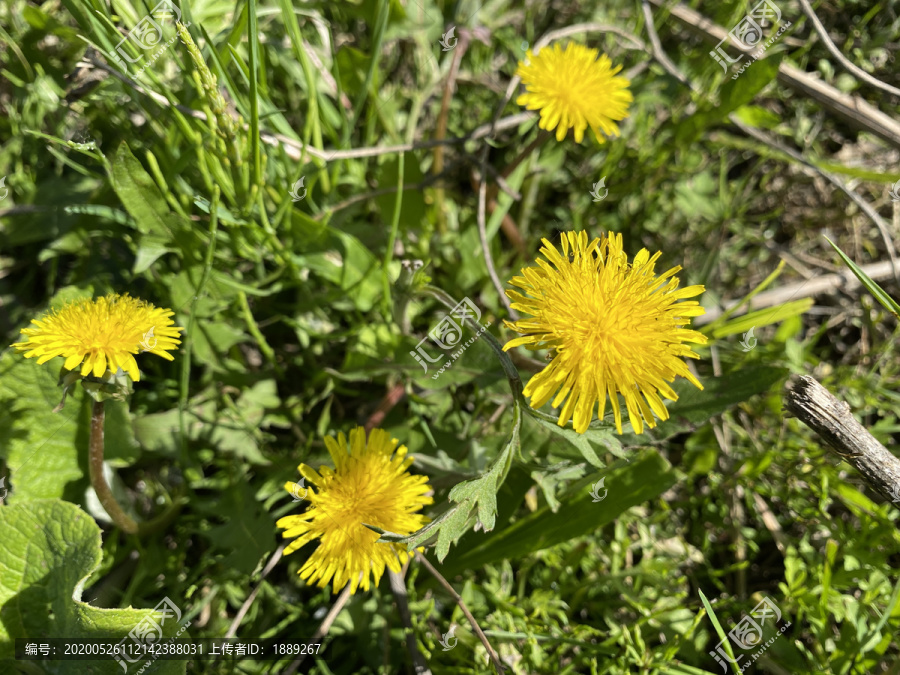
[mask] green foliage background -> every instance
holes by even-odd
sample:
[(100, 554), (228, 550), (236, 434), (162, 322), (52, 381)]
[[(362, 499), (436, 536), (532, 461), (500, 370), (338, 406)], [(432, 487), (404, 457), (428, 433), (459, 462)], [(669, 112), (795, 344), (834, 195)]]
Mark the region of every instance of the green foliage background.
[[(429, 546), (429, 556), (460, 594), (508, 667), (518, 673), (719, 673), (709, 653), (721, 639), (701, 599), (708, 597), (725, 632), (766, 595), (793, 625), (752, 667), (763, 673), (897, 673), (899, 513), (818, 445), (806, 428), (781, 416), (781, 386), (789, 373), (814, 373), (851, 405), (881, 442), (891, 443), (897, 430), (896, 323), (868, 299), (833, 294), (707, 325), (711, 341), (697, 366), (705, 391), (682, 386), (670, 420), (648, 434), (616, 436), (601, 422), (582, 438), (522, 405), (515, 373), (525, 382), (546, 354), (499, 359), (493, 348), (510, 338), (506, 312), (486, 266), (477, 225), (477, 178), (485, 145), (490, 179), (510, 166), (539, 133), (533, 116), (473, 140), (475, 129), (523, 111), (502, 99), (525, 49), (551, 30), (594, 21), (650, 40), (640, 2), (318, 2), (197, 0), (180, 8), (187, 27), (154, 63), (125, 80), (80, 63), (89, 44), (107, 55), (156, 3), (12, 0), (0, 7), (0, 170), (10, 194), (0, 204), (0, 335), (6, 348), (33, 317), (72, 298), (124, 291), (174, 311), (187, 336), (173, 363), (142, 355), (142, 379), (127, 404), (107, 404), (106, 453), (120, 500), (142, 521), (180, 503), (179, 517), (163, 532), (141, 540), (115, 531), (88, 488), (89, 401), (79, 389), (59, 414), (58, 361), (40, 367), (8, 348), (0, 356), (0, 454), (9, 493), (0, 514), (0, 663), (34, 673), (11, 659), (15, 636), (122, 637), (165, 596), (180, 605), (195, 637), (222, 637), (246, 603), (238, 638), (311, 638), (336, 596), (298, 580), (306, 549), (263, 571), (280, 544), (274, 522), (297, 508), (283, 488), (300, 463), (327, 463), (323, 435), (348, 430), (384, 408), (383, 426), (409, 448), (435, 488), (434, 523), (409, 543)], [(900, 209), (885, 196), (899, 176), (898, 148), (857, 130), (776, 80), (779, 63), (792, 64), (896, 117), (899, 103), (842, 71), (813, 34), (798, 4), (779, 4), (792, 27), (762, 60), (733, 82), (707, 54), (712, 47), (662, 9), (652, 9), (663, 47), (694, 88), (679, 83), (652, 56), (615, 32), (595, 30), (573, 36), (625, 65), (635, 99), (621, 137), (605, 144), (550, 141), (525, 157), (505, 179), (517, 200), (500, 191), (485, 225), (492, 260), (503, 283), (536, 257), (541, 240), (571, 230), (622, 232), (629, 252), (662, 250), (661, 270), (682, 264), (682, 284), (704, 284), (706, 307), (746, 296), (786, 260), (778, 285), (842, 269), (823, 232), (860, 264), (886, 255), (877, 227), (854, 205), (792, 158), (741, 132), (729, 113), (852, 184), (897, 230)], [(411, 673), (405, 630), (386, 579), (377, 590), (353, 596), (331, 627), (319, 657), (303, 662), (300, 673)], [(405, 574), (414, 640), (434, 673), (490, 673), (485, 650), (451, 596), (414, 562)], [(840, 0), (818, 13), (847, 58), (896, 87), (897, 7)], [(446, 310), (425, 281), (455, 300), (471, 297), (492, 327), (437, 381), (408, 355)], [(151, 672), (289, 672), (290, 662), (158, 662)], [(690, 4), (721, 26), (733, 26), (747, 11), (744, 2)], [(435, 178), (435, 139), (446, 124), (442, 172)], [(453, 24), (462, 51), (443, 51), (439, 41)], [(47, 662), (48, 672), (83, 672), (84, 662)], [(756, 325), (758, 347), (744, 352), (737, 337)], [(597, 204), (588, 192), (603, 177), (610, 195)], [(589, 489), (603, 477), (609, 497), (596, 504)], [(460, 642), (447, 652), (439, 641), (453, 624)], [(307, 195), (295, 203), (288, 192), (302, 176)], [(392, 408), (380, 405), (393, 390), (404, 394)], [(413, 276), (401, 261), (426, 263)], [(510, 240), (507, 215), (522, 241)]]

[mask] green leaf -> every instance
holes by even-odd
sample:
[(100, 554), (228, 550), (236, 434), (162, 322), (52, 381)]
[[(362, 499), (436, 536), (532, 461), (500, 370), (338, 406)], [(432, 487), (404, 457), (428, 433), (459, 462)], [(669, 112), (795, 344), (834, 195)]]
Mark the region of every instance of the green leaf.
[(204, 365), (217, 371), (225, 369), (223, 361), (232, 347), (246, 338), (245, 334), (238, 326), (221, 321), (196, 322), (192, 338), (193, 342), (193, 350), (192, 359), (195, 363)]
[(171, 250), (164, 245), (169, 239), (164, 236), (146, 235), (141, 238), (140, 243), (137, 249), (134, 265), (132, 270), (135, 275), (143, 273), (147, 270), (162, 256)]
[[(104, 460), (113, 467), (123, 467), (133, 465), (140, 456), (140, 445), (135, 438), (132, 418), (128, 408), (128, 402), (109, 400), (104, 403), (105, 411), (104, 438)], [(81, 431), (86, 435), (90, 428), (86, 427)], [(88, 413), (83, 417), (87, 418)]]
[[(202, 400), (206, 395), (200, 394), (191, 401), (184, 413), (186, 432), (189, 440), (200, 441), (220, 452), (233, 454), (252, 464), (265, 465), (271, 463), (262, 454), (254, 434), (264, 414), (264, 409), (250, 406), (241, 409), (241, 400), (236, 407), (245, 415), (243, 419), (230, 409), (218, 410), (214, 400)], [(174, 458), (180, 449), (180, 425), (178, 409), (172, 410), (146, 415), (135, 420), (133, 427), (137, 440), (147, 452), (158, 452)]]
[(557, 492), (560, 486), (567, 487), (571, 481), (580, 479), (585, 476), (586, 471), (583, 464), (573, 466), (567, 462), (554, 464), (542, 471), (532, 471), (531, 476), (534, 481), (541, 489), (545, 499), (553, 513), (558, 510), (560, 503), (557, 497)]
[(645, 450), (629, 462), (617, 461), (602, 476), (608, 496), (596, 503), (591, 496), (591, 487), (602, 477), (595, 474), (575, 483), (560, 499), (560, 505), (556, 513), (547, 505), (522, 518), (506, 528), (481, 539), (471, 547), (459, 546), (458, 553), (448, 559), (444, 566), (445, 574), (453, 574), (466, 569), (472, 569), (498, 560), (517, 558), (590, 533), (610, 522), (626, 510), (655, 497), (667, 490), (676, 482), (677, 478), (669, 463), (654, 450)]
[(245, 483), (237, 483), (218, 495), (215, 499), (202, 504), (199, 508), (213, 518), (221, 519), (225, 523), (213, 527), (202, 534), (210, 540), (213, 552), (225, 554), (221, 561), (223, 566), (243, 574), (250, 574), (264, 556), (270, 555), (275, 545), (276, 535), (271, 516), (255, 498), (253, 490)]
[(711, 605), (702, 590), (698, 590), (701, 600), (712, 622), (721, 641), (724, 641), (724, 646), (727, 653), (731, 660), (732, 669), (738, 674), (741, 672), (739, 668), (734, 662), (735, 656), (730, 644), (730, 640), (727, 639), (724, 631)]
[(170, 212), (168, 205), (152, 178), (130, 151), (124, 140), (119, 146), (110, 166), (110, 180), (113, 188), (128, 212), (134, 219), (138, 230), (143, 234), (154, 235), (154, 243), (167, 242), (172, 239), (174, 231), (180, 228), (190, 229), (191, 225), (178, 215)]
[(510, 469), (514, 455), (520, 451), (520, 436), (522, 416), (521, 406), (517, 400), (515, 408), (515, 420), (509, 441), (488, 470), (478, 478), (457, 484), (451, 489), (448, 498), (457, 504), (439, 518), (416, 532), (405, 537), (383, 536), (381, 540), (406, 544), (409, 551), (438, 532), (436, 554), (440, 562), (446, 557), (451, 543), (457, 541), (468, 529), (469, 516), (473, 510), (477, 509), (477, 516), (485, 532), (492, 530), (496, 523), (497, 507), (497, 495)]
[(717, 339), (749, 331), (752, 328), (761, 327), (780, 322), (795, 316), (799, 316), (807, 311), (813, 306), (814, 302), (812, 298), (805, 298), (781, 304), (777, 306), (754, 311), (720, 325), (711, 331), (712, 337)]
[(719, 377), (709, 377), (702, 380), (705, 389), (701, 390), (683, 379), (672, 386), (680, 398), (668, 407), (671, 419), (661, 423), (659, 429), (668, 435), (689, 429), (694, 429), (705, 423), (711, 418), (724, 412), (730, 407), (746, 400), (756, 394), (763, 392), (788, 375), (788, 369), (770, 366), (755, 366), (738, 370)]
[(717, 328), (726, 321), (734, 314), (750, 303), (752, 299), (775, 281), (780, 275), (786, 265), (785, 261), (781, 261), (771, 273), (760, 283), (738, 302), (724, 311), (719, 318), (714, 321), (702, 331), (705, 335), (709, 335), (711, 331)]
[(859, 167), (852, 167), (837, 163), (821, 160), (812, 160), (812, 163), (819, 168), (831, 173), (846, 175), (866, 181), (877, 182), (891, 185), (900, 179), (900, 172), (894, 171), (881, 172)]
[(722, 122), (729, 114), (752, 101), (758, 93), (776, 78), (782, 57), (779, 55), (755, 62), (735, 80), (729, 79), (722, 87), (719, 97), (719, 103), (707, 102), (699, 107), (695, 114), (678, 123), (675, 128), (676, 142), (681, 146), (686, 147), (695, 141), (702, 132)]
[(602, 447), (615, 456), (622, 458), (627, 457), (621, 443), (615, 434), (613, 426), (602, 426), (588, 429), (584, 434), (579, 434), (571, 428), (561, 427), (556, 423), (536, 413), (530, 407), (526, 409), (537, 423), (554, 434), (561, 437), (577, 449), (580, 454), (592, 465), (599, 468), (604, 467), (605, 463), (597, 455), (592, 443)]
[(9, 350), (0, 357), (0, 408), (4, 411), (0, 418), (0, 455), (5, 461), (10, 473), (11, 488), (8, 500), (11, 504), (39, 498), (62, 497), (68, 484), (78, 481), (83, 475), (79, 466), (77, 445), (79, 417), (85, 422), (84, 408), (78, 398), (72, 397), (58, 414), (51, 411), (62, 399), (62, 389), (57, 386), (59, 371), (64, 361), (60, 357), (40, 366), (32, 359), (26, 360), (20, 353)]
[(841, 258), (863, 285), (879, 303), (900, 321), (900, 305), (895, 301), (873, 280), (842, 251), (836, 244), (826, 237), (826, 239), (837, 252)]
[(402, 535), (385, 531), (370, 525), (366, 526), (382, 535), (378, 541), (381, 543), (403, 543), (408, 544), (408, 549), (410, 550), (421, 545), (439, 533), (441, 529), (448, 519), (452, 517), (455, 512), (459, 510), (459, 506), (457, 504), (446, 511), (419, 530), (411, 535)]
[[(118, 644), (141, 621), (149, 618), (160, 622), (165, 637), (173, 637), (181, 628), (175, 616), (164, 617), (150, 609), (100, 609), (80, 600), (86, 583), (101, 562), (101, 532), (95, 522), (76, 505), (58, 500), (39, 500), (0, 509), (0, 532), (3, 538), (0, 555), (0, 662), (6, 672), (17, 670), (13, 659), (15, 638), (39, 639), (64, 637), (74, 639), (108, 639)], [(122, 668), (113, 658), (95, 661), (47, 661), (40, 672), (64, 675), (90, 672), (98, 675), (122, 673)], [(151, 672), (168, 675), (186, 672), (186, 661), (160, 660), (155, 662)], [(180, 599), (172, 598), (177, 606)]]
[(258, 20), (256, 0), (248, 0), (246, 7), (248, 22), (247, 27), (249, 48), (249, 96), (250, 118), (249, 132), (250, 150), (250, 182), (252, 186), (261, 185), (262, 172), (259, 127), (259, 95), (258, 91), (259, 47), (259, 33), (257, 25)]
[(448, 516), (438, 531), (438, 537), (435, 549), (435, 553), (439, 561), (443, 561), (449, 551), (451, 543), (458, 540), (459, 536), (465, 533), (470, 513), (473, 508), (472, 500), (465, 500), (456, 507), (448, 512)]
[(768, 129), (775, 129), (782, 121), (781, 117), (769, 110), (760, 106), (750, 105), (745, 105), (737, 109), (734, 114), (743, 122), (752, 127)]

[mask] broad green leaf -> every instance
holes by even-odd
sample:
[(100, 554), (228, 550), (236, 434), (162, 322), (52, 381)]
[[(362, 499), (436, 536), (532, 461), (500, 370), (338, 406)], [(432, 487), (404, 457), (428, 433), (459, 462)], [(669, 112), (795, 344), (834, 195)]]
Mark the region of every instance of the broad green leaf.
[(772, 111), (760, 106), (750, 105), (745, 105), (737, 109), (734, 114), (743, 122), (752, 127), (768, 129), (774, 129), (782, 122), (782, 118)]
[[(39, 498), (62, 497), (68, 485), (81, 479), (82, 473), (78, 459), (79, 417), (84, 418), (85, 409), (77, 396), (70, 397), (62, 410), (56, 414), (51, 411), (62, 399), (62, 389), (57, 386), (58, 376), (63, 361), (60, 357), (38, 366), (35, 359), (26, 359), (18, 352), (9, 349), (0, 356), (0, 409), (4, 410), (0, 418), (0, 456), (4, 459), (10, 474), (7, 486), (11, 486), (8, 502), (13, 504)], [(87, 452), (86, 435), (84, 435), (85, 444), (81, 451)]]
[[(195, 320), (213, 318), (219, 310), (235, 302), (238, 292), (232, 287), (220, 282), (219, 279), (210, 275), (204, 288), (204, 297), (199, 298), (192, 306)], [(185, 270), (170, 278), (170, 285), (172, 309), (182, 313), (187, 312), (192, 303), (203, 273), (203, 266), (197, 265)], [(186, 325), (187, 315), (180, 315), (179, 320), (186, 322), (180, 325)]]
[[(79, 385), (67, 399), (64, 408), (58, 413), (51, 412), (62, 397), (62, 390), (57, 384), (59, 371), (63, 362), (59, 357), (39, 366), (34, 359), (26, 360), (17, 352), (9, 351), (0, 356), (0, 404), (6, 412), (0, 419), (0, 455), (9, 467), (11, 489), (9, 503), (52, 497), (63, 497), (68, 484), (82, 480), (86, 463), (90, 424), (90, 401)], [(105, 460), (113, 467), (129, 466), (139, 458), (140, 448), (135, 439), (127, 402), (107, 401), (105, 405)]]
[(757, 310), (741, 316), (717, 327), (711, 331), (712, 337), (718, 339), (732, 335), (746, 332), (753, 328), (761, 327), (780, 322), (792, 317), (801, 315), (810, 309), (815, 304), (811, 297), (792, 301), (773, 307)]
[(771, 366), (755, 366), (738, 370), (719, 377), (705, 377), (701, 381), (705, 389), (700, 390), (687, 381), (681, 380), (672, 386), (680, 398), (667, 407), (671, 418), (657, 427), (668, 436), (682, 430), (695, 428), (705, 423), (712, 417), (722, 413), (732, 406), (744, 401), (754, 395), (766, 391), (773, 385), (788, 375), (788, 369)]
[[(203, 442), (217, 451), (231, 453), (244, 459), (250, 464), (265, 465), (271, 463), (262, 454), (253, 433), (257, 428), (253, 420), (262, 420), (262, 409), (244, 411), (253, 419), (240, 419), (229, 409), (218, 411), (214, 401), (208, 400), (202, 403), (190, 404), (184, 414), (186, 435), (189, 439)], [(147, 415), (134, 420), (134, 432), (141, 446), (148, 452), (158, 452), (175, 458), (180, 447), (180, 423), (178, 409)]]
[[(499, 531), (476, 539), (471, 535), (466, 538), (472, 542), (472, 547), (460, 545), (444, 565), (444, 574), (453, 574), (507, 558), (517, 558), (590, 533), (610, 522), (626, 510), (655, 497), (671, 487), (676, 481), (676, 476), (669, 463), (654, 450), (644, 450), (630, 462), (618, 461), (600, 476), (596, 474), (586, 477), (572, 485), (568, 492), (561, 496), (559, 509), (554, 513), (549, 506), (545, 506)], [(604, 486), (608, 493), (601, 501), (595, 502), (591, 495), (591, 488), (600, 478), (604, 478)]]
[(782, 57), (779, 55), (755, 62), (736, 79), (727, 79), (719, 94), (719, 103), (707, 102), (698, 108), (697, 112), (677, 124), (675, 128), (676, 139), (680, 146), (687, 146), (698, 138), (702, 132), (720, 123), (732, 112), (752, 101), (758, 93), (776, 78)]
[(212, 500), (200, 504), (199, 508), (211, 517), (222, 520), (223, 524), (215, 526), (203, 532), (210, 542), (213, 552), (225, 554), (221, 560), (221, 564), (242, 574), (251, 574), (263, 556), (270, 555), (276, 544), (277, 531), (273, 528), (272, 517), (255, 498), (253, 490), (244, 482), (239, 482), (219, 494)]
[(836, 244), (826, 237), (826, 239), (832, 246), (854, 274), (879, 303), (900, 321), (900, 305), (895, 301), (873, 280), (842, 251)]
[(232, 347), (246, 338), (241, 326), (221, 321), (204, 321), (195, 323), (192, 337), (193, 345), (192, 359), (196, 364), (208, 366), (215, 370), (222, 370), (224, 366), (223, 360)]
[[(140, 457), (140, 446), (135, 437), (132, 418), (128, 408), (128, 402), (108, 400), (104, 403), (105, 411), (104, 438), (104, 460), (113, 467), (123, 467), (132, 465)], [(89, 432), (89, 410), (84, 410), (82, 434), (85, 438)], [(84, 400), (84, 407), (89, 408), (91, 398), (81, 395)], [(87, 451), (86, 443), (84, 449), (85, 455)]]
[[(101, 530), (88, 515), (74, 504), (49, 498), (0, 508), (0, 596), (0, 665), (4, 672), (15, 672), (17, 663), (13, 659), (15, 638), (42, 639), (46, 638), (105, 639), (118, 643), (144, 619), (162, 620), (161, 628), (166, 637), (173, 637), (181, 627), (175, 615), (165, 618), (151, 609), (100, 609), (81, 600), (86, 583), (101, 561)], [(61, 660), (42, 663), (32, 662), (42, 672), (54, 675), (76, 675), (88, 672), (98, 675), (123, 673), (122, 668), (112, 657), (105, 660), (89, 661)], [(146, 672), (168, 675), (186, 673), (186, 661), (158, 660)], [(175, 605), (181, 607), (182, 598), (171, 598)]]
[(143, 235), (140, 240), (132, 272), (136, 275), (144, 272), (150, 268), (159, 258), (171, 250), (164, 245), (168, 239), (166, 236), (149, 235)]
[(156, 242), (172, 240), (173, 231), (181, 227), (189, 229), (191, 224), (182, 222), (182, 217), (170, 212), (168, 205), (156, 184), (123, 141), (119, 146), (111, 162), (110, 171), (110, 179), (112, 186), (128, 213), (134, 218), (138, 230), (143, 234), (152, 234)]
[(361, 311), (369, 311), (381, 293), (380, 264), (371, 251), (356, 238), (343, 232), (329, 231), (329, 237), (318, 243), (318, 251), (295, 257), (295, 262), (302, 267), (307, 268), (344, 291), (342, 301), (352, 303)]

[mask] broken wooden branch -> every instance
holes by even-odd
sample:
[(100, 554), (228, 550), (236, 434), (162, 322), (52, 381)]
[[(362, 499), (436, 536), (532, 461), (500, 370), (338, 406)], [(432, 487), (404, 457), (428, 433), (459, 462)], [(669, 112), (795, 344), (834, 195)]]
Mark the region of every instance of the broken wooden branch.
[(848, 404), (838, 399), (815, 379), (809, 376), (795, 376), (788, 382), (784, 403), (785, 410), (800, 420), (814, 431), (824, 442), (861, 473), (868, 483), (889, 502), (900, 503), (900, 460), (876, 440), (854, 417)]

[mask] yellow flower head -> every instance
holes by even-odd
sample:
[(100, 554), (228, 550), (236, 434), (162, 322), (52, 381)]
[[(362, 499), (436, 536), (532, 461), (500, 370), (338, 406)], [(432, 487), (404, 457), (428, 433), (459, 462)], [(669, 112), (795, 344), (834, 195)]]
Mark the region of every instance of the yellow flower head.
[(379, 535), (362, 524), (369, 524), (394, 533), (405, 535), (415, 532), (429, 521), (418, 512), (422, 506), (433, 503), (433, 498), (424, 495), (430, 490), (427, 476), (413, 476), (407, 470), (413, 460), (405, 455), (408, 449), (382, 429), (372, 429), (367, 443), (364, 427), (357, 427), (350, 432), (349, 446), (343, 433), (323, 439), (336, 468), (320, 467), (319, 474), (303, 463), (298, 467), (301, 475), (319, 490), (289, 482), (284, 487), (291, 493), (309, 501), (310, 507), (303, 513), (278, 519), (277, 526), (284, 529), (283, 538), (300, 537), (286, 546), (285, 556), (317, 538), (320, 544), (299, 571), (300, 577), (323, 587), (334, 577), (333, 589), (338, 591), (349, 582), (353, 594), (359, 586), (368, 591), (370, 571), (377, 586), (385, 568), (398, 572), (409, 557), (405, 545), (377, 542)]
[(545, 238), (541, 252), (551, 263), (537, 259), (538, 268), (526, 268), (509, 282), (525, 291), (528, 296), (507, 289), (512, 307), (533, 317), (506, 323), (509, 328), (525, 336), (508, 341), (503, 350), (522, 345), (555, 349), (553, 361), (529, 381), (523, 393), (531, 398), (530, 405), (537, 410), (555, 395), (552, 405), (557, 408), (565, 401), (558, 422), (562, 427), (574, 416), (574, 430), (584, 434), (591, 421), (595, 405), (599, 401), (599, 419), (604, 417), (607, 395), (611, 403), (618, 432), (622, 434), (619, 393), (623, 396), (634, 432), (643, 433), (643, 418), (650, 428), (656, 427), (653, 412), (663, 421), (669, 416), (659, 394), (672, 401), (678, 397), (668, 383), (680, 374), (702, 390), (702, 385), (688, 369), (683, 357), (700, 358), (685, 343), (706, 344), (704, 335), (683, 326), (706, 311), (695, 301), (677, 302), (701, 294), (705, 287), (697, 285), (678, 289), (677, 266), (656, 277), (653, 269), (661, 253), (651, 255), (643, 248), (630, 265), (623, 250), (621, 234), (611, 234), (589, 242), (587, 232), (568, 232), (562, 236), (562, 254)]
[(172, 361), (173, 357), (167, 352), (177, 348), (181, 328), (172, 326), (174, 312), (126, 295), (110, 294), (96, 299), (80, 299), (69, 303), (59, 310), (54, 310), (40, 319), (30, 321), (35, 326), (21, 330), (29, 340), (11, 345), (20, 351), (30, 350), (23, 355), (27, 358), (37, 357), (40, 365), (59, 355), (65, 358), (64, 366), (68, 371), (80, 367), (81, 377), (91, 374), (98, 378), (108, 370), (115, 372), (120, 368), (127, 373), (133, 381), (139, 381), (140, 373), (134, 355), (144, 350)]
[(598, 50), (570, 42), (564, 51), (557, 42), (551, 48), (544, 48), (534, 55), (529, 49), (525, 61), (519, 63), (516, 73), (522, 80), (527, 93), (518, 96), (517, 103), (526, 106), (528, 110), (540, 110), (539, 128), (546, 130), (556, 129), (556, 141), (563, 141), (570, 127), (575, 129), (575, 142), (581, 143), (585, 129), (589, 126), (600, 144), (605, 141), (601, 131), (608, 136), (616, 136), (620, 132), (615, 122), (628, 117), (628, 105), (634, 100), (628, 89), (629, 80), (616, 74), (621, 70), (621, 66), (612, 67), (612, 62), (605, 54), (598, 56)]

